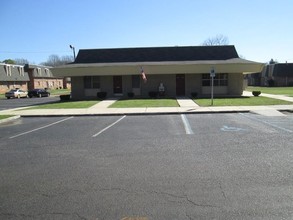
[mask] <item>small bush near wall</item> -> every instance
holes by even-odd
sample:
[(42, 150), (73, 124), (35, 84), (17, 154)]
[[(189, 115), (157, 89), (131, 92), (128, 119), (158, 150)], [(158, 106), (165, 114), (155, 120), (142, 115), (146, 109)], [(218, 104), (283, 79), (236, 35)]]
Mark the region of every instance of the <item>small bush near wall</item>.
[(269, 87), (273, 87), (275, 85), (275, 81), (273, 79), (269, 79), (268, 81), (268, 85)]
[(196, 98), (197, 96), (197, 92), (192, 92), (191, 95), (192, 98)]
[(70, 95), (60, 95), (60, 100), (63, 101), (69, 101), (70, 99)]
[(97, 95), (98, 98), (102, 100), (106, 98), (107, 94), (107, 92), (98, 92)]
[(158, 96), (158, 92), (154, 91), (151, 91), (148, 93), (150, 98), (156, 98)]
[(128, 95), (129, 98), (133, 98), (134, 97), (134, 93), (133, 92), (129, 92)]
[(255, 96), (259, 96), (261, 93), (261, 91), (252, 91), (252, 94)]

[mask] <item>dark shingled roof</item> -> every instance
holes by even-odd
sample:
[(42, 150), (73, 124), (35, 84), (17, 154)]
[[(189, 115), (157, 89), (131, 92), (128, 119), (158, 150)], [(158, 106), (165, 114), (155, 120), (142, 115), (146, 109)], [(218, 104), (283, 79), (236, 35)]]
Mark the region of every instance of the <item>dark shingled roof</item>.
[(231, 45), (232, 46), (201, 46), (169, 47), (161, 47), (139, 48), (128, 48), (106, 49), (81, 49), (78, 54), (74, 62), (75, 63), (109, 63), (132, 62), (150, 62), (173, 61), (183, 61), (216, 60), (225, 60), (233, 58), (239, 58), (235, 47)]
[(273, 76), (285, 77), (289, 77), (291, 76), (292, 78), (293, 74), (293, 63), (277, 63), (279, 64), (274, 64), (274, 67)]

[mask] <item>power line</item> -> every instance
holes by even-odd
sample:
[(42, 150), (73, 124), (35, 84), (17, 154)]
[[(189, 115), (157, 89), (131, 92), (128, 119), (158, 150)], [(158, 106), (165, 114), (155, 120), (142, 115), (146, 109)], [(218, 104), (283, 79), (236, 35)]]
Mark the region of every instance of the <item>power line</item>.
[(29, 54), (27, 53), (33, 54), (48, 53), (70, 53), (70, 51), (0, 51), (0, 53), (7, 53), (11, 54), (16, 53), (22, 54), (20, 53), (25, 54)]

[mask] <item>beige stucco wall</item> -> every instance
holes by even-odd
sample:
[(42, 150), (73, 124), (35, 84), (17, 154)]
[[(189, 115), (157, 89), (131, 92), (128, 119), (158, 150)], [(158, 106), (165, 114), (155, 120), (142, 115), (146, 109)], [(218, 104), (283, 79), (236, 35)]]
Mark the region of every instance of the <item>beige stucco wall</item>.
[[(176, 74), (161, 74), (159, 75), (147, 75), (147, 82), (145, 83), (141, 79), (141, 88), (135, 90), (136, 94), (139, 94), (143, 97), (148, 97), (149, 91), (157, 91), (161, 82), (165, 88), (165, 93), (166, 97), (176, 97)], [(73, 99), (80, 99), (95, 98), (98, 91), (107, 92), (107, 97), (114, 97), (113, 88), (113, 76), (100, 76), (100, 81), (101, 89), (92, 89), (92, 91), (85, 90), (84, 87), (83, 77), (72, 77), (72, 95)], [(214, 95), (231, 95), (235, 96), (242, 95), (243, 87), (243, 74), (239, 73), (229, 73), (228, 76), (228, 86), (214, 86)], [(211, 92), (211, 87), (202, 87), (202, 74), (185, 74), (185, 95), (190, 96), (192, 92), (196, 92), (199, 96), (204, 95), (209, 95)], [(127, 97), (127, 94), (134, 91), (132, 87), (132, 75), (123, 75), (122, 79), (123, 97)]]
[(202, 92), (201, 91), (202, 79), (201, 74), (192, 74), (194, 75), (189, 74), (185, 74), (185, 84), (186, 88), (185, 90), (186, 96), (190, 96), (191, 94), (191, 93), (195, 92), (199, 95), (201, 95)]
[(72, 83), (71, 91), (72, 99), (79, 100), (81, 100), (85, 98), (84, 93), (84, 84), (83, 77), (71, 77), (71, 85)]
[(243, 91), (243, 83), (244, 77), (242, 73), (230, 73), (228, 76), (228, 94), (235, 95), (235, 96), (242, 95)]
[(145, 84), (141, 79), (141, 95), (144, 96), (148, 96), (148, 93), (151, 91), (158, 91), (160, 83), (163, 83), (165, 90), (165, 95), (168, 96), (175, 96), (175, 93), (174, 93), (176, 89), (175, 82), (175, 75), (173, 74), (171, 75), (147, 75), (147, 81)]

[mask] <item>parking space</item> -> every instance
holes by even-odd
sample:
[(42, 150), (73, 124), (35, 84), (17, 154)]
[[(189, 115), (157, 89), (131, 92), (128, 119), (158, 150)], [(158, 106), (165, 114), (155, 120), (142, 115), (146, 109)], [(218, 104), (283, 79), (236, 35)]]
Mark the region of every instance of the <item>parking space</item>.
[(43, 104), (59, 101), (61, 99), (57, 96), (51, 96), (51, 97), (33, 98), (29, 98), (11, 99), (0, 99), (0, 103), (1, 103), (0, 107), (0, 111), (14, 108), (25, 107), (34, 105)]
[(248, 113), (241, 113), (239, 114), (197, 114), (165, 115), (157, 116), (153, 115), (137, 116), (120, 116), (80, 117), (49, 117), (23, 118), (5, 123), (0, 125), (0, 138), (7, 138), (12, 139), (24, 136), (23, 138), (38, 136), (40, 137), (45, 136), (45, 138), (52, 137), (55, 139), (75, 139), (106, 138), (115, 137), (115, 139), (131, 138), (135, 139), (140, 138), (144, 139), (158, 137), (165, 137), (188, 134), (197, 135), (211, 135), (215, 134), (224, 135), (225, 132), (244, 133), (272, 133), (276, 132), (293, 133), (293, 115), (289, 115), (284, 117), (269, 117)]
[(251, 217), (263, 219), (289, 219), (292, 214), (289, 207), (293, 199), (292, 184), (293, 180), (292, 171), (292, 116), (280, 117), (265, 117), (248, 113), (246, 114), (207, 114), (128, 116), (24, 118), (0, 126), (0, 200), (1, 206), (0, 217), (19, 218), (26, 216), (37, 219), (130, 219), (134, 217), (145, 219), (250, 219)]

